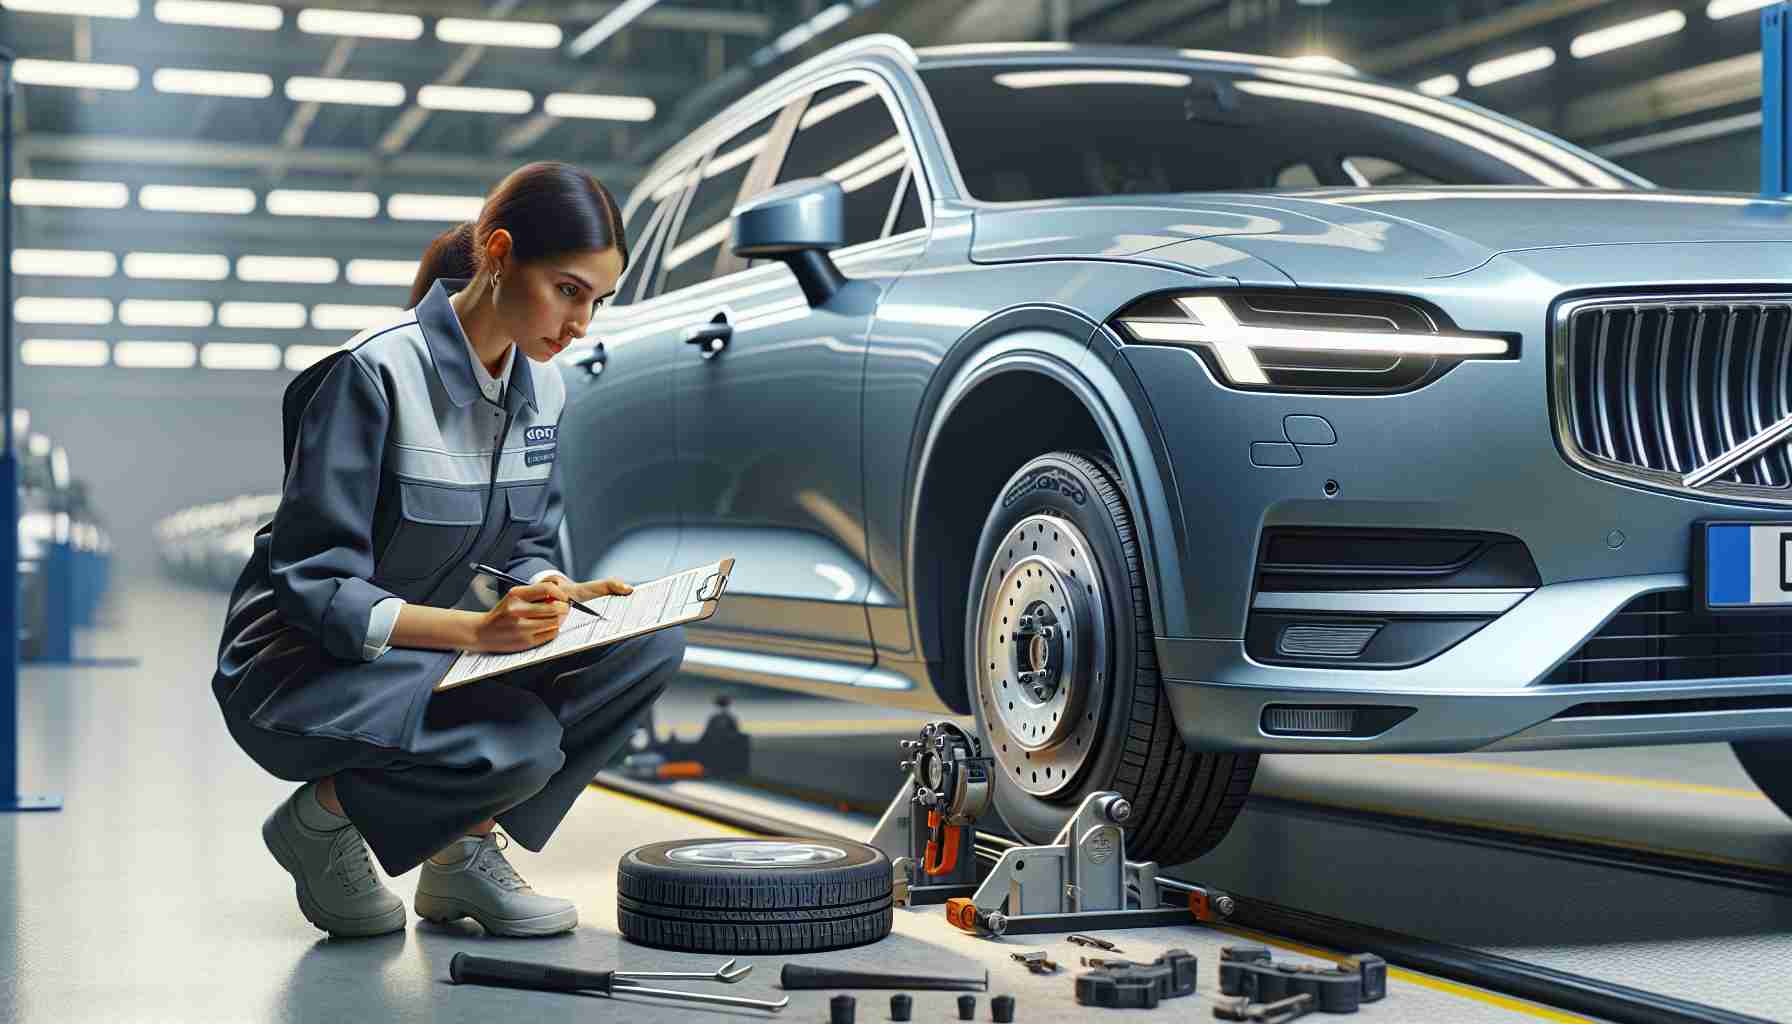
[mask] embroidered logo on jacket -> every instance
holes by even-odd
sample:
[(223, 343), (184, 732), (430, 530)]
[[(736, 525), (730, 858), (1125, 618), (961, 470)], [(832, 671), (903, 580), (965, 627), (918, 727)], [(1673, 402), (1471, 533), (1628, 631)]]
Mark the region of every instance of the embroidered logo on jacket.
[(537, 450), (525, 451), (525, 465), (531, 466), (554, 461), (557, 454), (557, 446)]
[(526, 429), (524, 435), (525, 446), (532, 446), (548, 444), (554, 444), (557, 439), (557, 426), (533, 426)]

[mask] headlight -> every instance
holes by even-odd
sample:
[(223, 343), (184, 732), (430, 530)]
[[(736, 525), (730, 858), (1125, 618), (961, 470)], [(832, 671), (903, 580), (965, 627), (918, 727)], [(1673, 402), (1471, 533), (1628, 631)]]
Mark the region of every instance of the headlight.
[(1123, 310), (1115, 319), (1126, 337), (1133, 342), (1187, 345), (1197, 349), (1220, 381), (1240, 389), (1286, 392), (1393, 393), (1422, 387), (1466, 359), (1513, 359), (1519, 354), (1516, 335), (1455, 333), (1440, 317), (1413, 303), (1381, 298), (1312, 295), (1292, 292), (1230, 292), (1148, 297)]

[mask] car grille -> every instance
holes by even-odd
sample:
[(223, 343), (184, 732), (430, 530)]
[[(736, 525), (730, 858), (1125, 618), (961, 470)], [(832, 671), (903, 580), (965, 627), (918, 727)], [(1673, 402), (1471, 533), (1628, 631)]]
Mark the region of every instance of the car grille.
[[(1792, 296), (1685, 295), (1590, 299), (1566, 304), (1558, 315), (1553, 364), (1557, 433), (1571, 459), (1590, 471), (1679, 491), (1692, 491), (1681, 478), (1792, 413)], [(1792, 461), (1785, 444), (1777, 444), (1695, 491), (1792, 505)]]
[(1693, 609), (1689, 589), (1676, 589), (1643, 595), (1630, 602), (1543, 681), (1545, 685), (1566, 684), (1648, 682), (1725, 677), (1759, 677), (1792, 674), (1792, 612), (1715, 615)]

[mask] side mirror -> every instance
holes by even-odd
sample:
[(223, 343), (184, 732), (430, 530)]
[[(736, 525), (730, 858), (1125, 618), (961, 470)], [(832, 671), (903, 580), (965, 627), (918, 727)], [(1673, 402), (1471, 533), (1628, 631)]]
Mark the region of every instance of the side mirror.
[(827, 302), (846, 283), (845, 278), (826, 253), (844, 244), (844, 193), (839, 184), (831, 179), (816, 177), (795, 180), (767, 190), (732, 210), (732, 252), (746, 258), (775, 258), (790, 265), (811, 307)]

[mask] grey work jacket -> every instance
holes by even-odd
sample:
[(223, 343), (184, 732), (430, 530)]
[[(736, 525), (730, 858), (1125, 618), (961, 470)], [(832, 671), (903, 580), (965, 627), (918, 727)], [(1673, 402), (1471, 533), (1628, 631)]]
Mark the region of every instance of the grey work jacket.
[(222, 707), (263, 728), (403, 748), (414, 734), (430, 692), (457, 653), (395, 647), (369, 658), (368, 631), (373, 605), (389, 597), (443, 607), (488, 607), (496, 592), (475, 603), (470, 562), (494, 564), (523, 579), (555, 567), (556, 538), (563, 513), (556, 454), (565, 389), (557, 367), (514, 355), (502, 406), (488, 400), (478, 386), (466, 338), (448, 298), (467, 281), (437, 281), (421, 302), (397, 322), (364, 331), (328, 358), (301, 410), (288, 410), (289, 461), (279, 508), (255, 538), (254, 550), (232, 593), (212, 688)]

